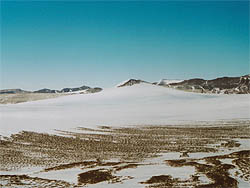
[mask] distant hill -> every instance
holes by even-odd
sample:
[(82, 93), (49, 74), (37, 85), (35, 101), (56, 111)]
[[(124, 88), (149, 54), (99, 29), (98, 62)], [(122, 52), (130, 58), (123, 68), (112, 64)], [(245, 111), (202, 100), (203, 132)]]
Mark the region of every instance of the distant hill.
[(226, 94), (250, 94), (250, 74), (246, 75), (237, 77), (221, 77), (209, 80), (204, 79), (200, 78), (194, 78), (186, 80), (170, 79), (163, 79), (158, 82), (154, 82), (152, 83), (148, 82), (138, 79), (130, 79), (123, 82), (117, 85), (117, 87), (122, 87), (131, 86), (137, 84), (146, 83), (161, 86), (168, 87), (185, 91), (195, 92), (202, 93)]
[(102, 88), (96, 87), (94, 88), (90, 88), (85, 91), (85, 93), (94, 93), (102, 91)]
[(210, 80), (200, 79), (202, 78), (196, 78), (182, 81), (182, 82), (168, 84), (168, 86), (173, 88), (178, 89), (189, 91), (204, 93), (208, 93), (227, 94), (249, 94), (250, 92), (250, 84), (249, 79), (250, 81), (250, 75), (244, 75), (246, 76), (236, 77), (222, 77)]
[(34, 91), (34, 93), (57, 93), (61, 92), (57, 90), (53, 90), (45, 88), (43, 89), (39, 89), (41, 90)]
[(21, 94), (28, 93), (60, 93), (80, 93), (84, 91), (86, 92), (84, 93), (93, 93), (98, 92), (102, 90), (103, 89), (98, 87), (92, 88), (88, 86), (80, 86), (82, 87), (70, 88), (64, 88), (60, 90), (49, 89), (47, 88), (42, 89), (34, 91), (27, 91), (20, 89), (8, 89), (0, 90), (0, 94), (16, 94), (23, 93)]
[(84, 90), (89, 89), (91, 88), (88, 86), (80, 86), (82, 87), (72, 88), (63, 88), (60, 92), (64, 93), (65, 92), (72, 92)]
[(150, 83), (142, 80), (136, 79), (130, 79), (128, 80), (127, 80), (117, 85), (117, 87), (121, 87), (130, 86), (137, 84), (144, 83)]
[[(137, 79), (130, 79), (123, 82), (117, 85), (117, 87), (123, 87), (130, 86), (143, 83), (152, 84), (160, 86), (169, 87), (176, 89), (187, 91), (202, 93), (230, 94), (250, 94), (250, 74), (242, 76), (236, 77), (221, 77), (214, 79), (208, 80), (200, 78), (194, 78), (186, 80), (179, 80), (163, 79), (158, 82), (151, 83), (143, 80)], [(100, 92), (103, 89), (98, 87), (93, 88), (84, 85), (84, 86), (72, 88), (64, 88), (60, 90), (48, 89), (46, 88), (35, 91), (27, 91), (20, 89), (8, 89), (0, 90), (0, 94), (18, 94), (23, 93), (21, 94), (28, 93), (66, 93), (64, 94), (71, 93), (81, 93), (79, 94)]]
[(24, 93), (30, 93), (30, 91), (26, 91), (21, 89), (3, 89), (5, 90), (0, 90), (0, 94), (9, 94)]

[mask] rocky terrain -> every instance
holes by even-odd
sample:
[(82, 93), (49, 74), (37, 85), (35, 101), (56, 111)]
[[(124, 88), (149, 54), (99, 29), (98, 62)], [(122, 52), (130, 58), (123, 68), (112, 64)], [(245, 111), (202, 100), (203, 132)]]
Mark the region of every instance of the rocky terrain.
[[(143, 80), (137, 79), (130, 79), (123, 82), (117, 85), (117, 87), (122, 87), (131, 86), (137, 84), (145, 83), (162, 86), (181, 90), (186, 91), (202, 93), (226, 94), (250, 94), (250, 74), (238, 77), (222, 77), (210, 80), (206, 80), (201, 78), (194, 78), (186, 80), (175, 80), (163, 79), (158, 82), (151, 83)], [(50, 89), (46, 88), (34, 91), (27, 91), (20, 89), (8, 89), (0, 90), (0, 103), (3, 103), (3, 94), (19, 94), (19, 98), (25, 94), (30, 94), (34, 93), (43, 94), (66, 94), (81, 93), (79, 94), (100, 92), (103, 89), (98, 87), (92, 88), (88, 86), (80, 86), (82, 87), (70, 88), (64, 88), (60, 90)], [(49, 98), (48, 97), (41, 97), (43, 98)]]
[(94, 91), (99, 91), (102, 89), (97, 87), (93, 88), (92, 88), (88, 86), (80, 86), (82, 87), (70, 88), (64, 88), (60, 90), (50, 89), (47, 88), (41, 89), (34, 91), (27, 91), (20, 89), (6, 89), (0, 90), (0, 94), (18, 94), (23, 93), (21, 94), (26, 93), (64, 93), (75, 92), (79, 91), (88, 90), (93, 92)]
[(249, 94), (250, 92), (250, 83), (249, 78), (250, 80), (250, 75), (244, 75), (246, 76), (236, 77), (223, 77), (210, 80), (206, 80), (198, 78), (193, 79), (185, 80), (181, 82), (165, 84), (164, 86), (171, 87), (177, 89), (188, 91), (203, 93), (227, 94)]
[(13, 94), (0, 94), (0, 104), (14, 104), (26, 102), (31, 101), (35, 101), (39, 100), (48, 99), (54, 98), (67, 95), (68, 94), (58, 93), (15, 93)]
[(92, 88), (88, 86), (80, 86), (82, 87), (72, 88), (64, 88), (60, 90), (48, 89), (46, 88), (35, 91), (27, 91), (20, 89), (8, 89), (0, 90), (0, 104), (6, 104), (10, 103), (12, 104), (24, 102), (31, 101), (46, 99), (58, 97), (67, 95), (78, 94), (83, 94), (94, 93), (102, 91), (102, 88), (97, 87), (93, 88)]
[(21, 94), (26, 93), (32, 93), (30, 91), (26, 91), (21, 89), (2, 89), (4, 90), (0, 90), (0, 94), (16, 94), (23, 93)]
[(121, 83), (118, 85), (116, 86), (119, 87), (132, 86), (133, 85), (143, 83), (150, 83), (139, 79), (130, 79), (128, 80), (124, 81), (126, 82)]
[(48, 89), (46, 88), (35, 91), (32, 93), (73, 93), (75, 92), (82, 93), (86, 92), (84, 93), (91, 93), (98, 92), (102, 90), (102, 88), (97, 87), (93, 88), (86, 86), (81, 86), (83, 87), (73, 88), (64, 88), (60, 90), (54, 90)]
[(97, 187), (145, 187), (149, 188), (174, 187), (202, 187), (226, 188), (249, 187), (250, 183), (250, 148), (248, 143), (250, 138), (249, 121), (229, 121), (227, 122), (215, 122), (211, 124), (201, 124), (185, 126), (156, 126), (134, 127), (118, 127), (102, 126), (96, 129), (78, 127), (76, 132), (62, 131), (58, 131), (58, 135), (54, 135), (25, 131), (6, 137), (1, 137), (0, 142), (0, 187)]
[[(82, 94), (100, 91), (100, 88), (90, 88), (73, 92), (49, 93), (29, 93), (1, 94), (0, 96), (24, 96), (28, 98), (19, 98), (19, 102), (30, 100), (38, 100), (45, 96), (49, 98), (68, 95), (58, 98), (14, 105), (0, 105), (0, 187), (108, 187), (134, 187), (138, 188), (185, 187), (245, 188), (250, 186), (250, 146), (249, 95), (209, 95), (172, 89), (170, 85), (159, 85), (132, 79), (119, 85), (123, 86), (106, 89), (99, 93), (86, 95)], [(241, 84), (246, 85), (247, 79), (243, 80)], [(171, 84), (165, 79), (164, 83)]]
[(185, 80), (175, 80), (163, 79), (158, 82), (155, 82), (151, 83), (138, 79), (131, 79), (124, 82), (118, 85), (117, 87), (122, 87), (136, 85), (134, 84), (147, 83), (177, 89), (185, 91), (195, 92), (202, 93), (226, 94), (249, 94), (250, 92), (250, 74), (245, 76), (237, 77), (222, 77), (210, 80), (206, 80), (201, 78), (196, 78)]
[(130, 79), (118, 85), (117, 87), (122, 87), (135, 85), (136, 84), (145, 83), (162, 86), (181, 90), (186, 91), (201, 93), (227, 94), (249, 94), (250, 92), (250, 74), (248, 75), (237, 77), (222, 77), (210, 80), (206, 80), (201, 78), (194, 78), (187, 80), (175, 80), (163, 79), (158, 82), (152, 82), (154, 83), (147, 82), (143, 80), (137, 79)]

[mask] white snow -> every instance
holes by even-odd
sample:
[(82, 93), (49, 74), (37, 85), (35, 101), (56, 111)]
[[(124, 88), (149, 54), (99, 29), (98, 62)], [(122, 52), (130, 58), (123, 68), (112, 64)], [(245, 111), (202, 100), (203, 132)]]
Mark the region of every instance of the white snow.
[(66, 93), (68, 94), (78, 94), (87, 93), (87, 90), (89, 89), (86, 89), (82, 90), (75, 91), (69, 90), (71, 91)]
[(36, 177), (45, 179), (66, 181), (70, 183), (74, 183), (77, 184), (78, 180), (78, 174), (83, 173), (83, 170), (80, 168), (70, 168), (68, 169), (58, 170), (54, 171), (44, 172), (38, 172), (31, 174), (28, 175), (31, 177)]
[(7, 171), (1, 170), (0, 171), (0, 175), (21, 175), (25, 174), (28, 175), (32, 174), (36, 172), (38, 172), (42, 170), (42, 167), (24, 167), (26, 168), (11, 169)]
[(169, 88), (161, 87), (149, 84), (143, 83), (128, 87), (104, 89), (102, 92), (85, 95), (73, 95), (44, 100), (15, 104), (0, 105), (0, 135), (7, 135), (24, 130), (43, 132), (50, 132), (55, 129), (62, 130), (67, 130), (79, 127), (95, 127), (100, 125), (117, 126), (144, 125), (160, 125), (177, 124), (193, 121), (210, 121), (240, 119), (250, 119), (250, 95), (229, 95), (201, 94), (181, 91)]
[(160, 80), (157, 84), (157, 85), (161, 85), (159, 84), (163, 85), (167, 85), (171, 83), (179, 83), (185, 80), (168, 79), (164, 79)]

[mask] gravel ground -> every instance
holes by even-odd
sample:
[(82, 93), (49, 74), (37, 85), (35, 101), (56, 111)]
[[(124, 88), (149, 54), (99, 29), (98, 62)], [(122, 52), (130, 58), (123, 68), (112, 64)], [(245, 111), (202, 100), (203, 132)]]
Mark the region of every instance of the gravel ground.
[(54, 98), (66, 95), (67, 94), (53, 93), (22, 93), (18, 94), (0, 94), (0, 104), (13, 104), (25, 102), (32, 101), (41, 100), (45, 99)]
[[(114, 128), (115, 127), (104, 126), (97, 129), (87, 129), (79, 126), (77, 133), (73, 132), (58, 131), (58, 135), (52, 135), (25, 131), (18, 134), (11, 135), (11, 137), (1, 137), (0, 146), (0, 185), (4, 187), (18, 186), (23, 187), (31, 187), (35, 185), (39, 187), (80, 187), (88, 185), (97, 185), (101, 182), (109, 182), (109, 185), (129, 181), (137, 178), (133, 173), (122, 177), (119, 173), (131, 169), (136, 170), (143, 166), (152, 170), (151, 178), (136, 182), (138, 186), (151, 187), (239, 187), (239, 178), (250, 184), (250, 148), (242, 148), (240, 140), (250, 139), (250, 121), (243, 121), (238, 123), (234, 122), (221, 126), (217, 124), (213, 126), (209, 125), (205, 126), (162, 126), (136, 127)], [(35, 173), (42, 173), (55, 172), (77, 168), (79, 169), (81, 173), (76, 174), (78, 181), (74, 183), (64, 180), (54, 180), (50, 178), (40, 178), (37, 174), (30, 175), (31, 173), (16, 174), (15, 171), (36, 167), (42, 169)], [(179, 168), (188, 166), (195, 168), (195, 173), (187, 179), (181, 179), (173, 177), (168, 171), (170, 167)], [(157, 168), (157, 164), (167, 168), (165, 174), (154, 174), (153, 168)], [(163, 154), (170, 154), (174, 152), (180, 155), (175, 160), (167, 158), (159, 158)], [(199, 181), (201, 176), (205, 177), (210, 181), (206, 182)], [(154, 163), (153, 160), (158, 158), (160, 159), (159, 163)], [(231, 170), (235, 170), (232, 176)], [(230, 161), (226, 163), (223, 161)]]

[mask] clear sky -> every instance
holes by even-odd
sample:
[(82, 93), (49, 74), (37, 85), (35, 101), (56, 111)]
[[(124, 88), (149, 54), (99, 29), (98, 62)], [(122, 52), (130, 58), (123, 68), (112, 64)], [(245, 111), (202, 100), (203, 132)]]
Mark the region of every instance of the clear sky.
[(64, 1), (50, 2), (38, 2), (34, 1), (20, 2), (13, 2), (1, 1), (1, 73), (0, 88), (21, 88), (29, 90), (48, 88), (58, 89), (64, 87), (72, 87), (84, 85), (104, 87), (111, 87), (124, 80), (131, 78), (136, 78), (148, 81), (157, 81), (162, 78), (177, 79), (175, 78), (186, 79), (196, 77), (201, 77), (209, 79), (221, 76), (237, 76), (249, 74), (249, 1), (237, 1), (205, 2), (200, 1), (172, 2), (75, 2)]

